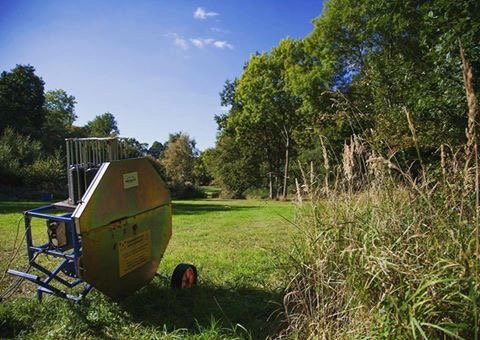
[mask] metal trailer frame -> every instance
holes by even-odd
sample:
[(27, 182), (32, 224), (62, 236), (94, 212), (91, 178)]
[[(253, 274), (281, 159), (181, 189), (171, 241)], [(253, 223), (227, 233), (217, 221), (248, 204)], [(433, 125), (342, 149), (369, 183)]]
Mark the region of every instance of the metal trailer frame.
[[(77, 286), (84, 282), (78, 275), (79, 271), (79, 259), (82, 253), (82, 245), (73, 220), (72, 215), (74, 207), (60, 206), (52, 204), (29, 210), (24, 212), (25, 232), (29, 265), (47, 276), (43, 279), (36, 275), (11, 269), (8, 269), (8, 273), (30, 281), (37, 285), (37, 297), (41, 301), (44, 293), (58, 296), (72, 301), (79, 302), (84, 298), (93, 287), (91, 284), (86, 284), (84, 288), (79, 295), (71, 295), (51, 284), (52, 280), (56, 281), (67, 288), (72, 288)], [(33, 218), (55, 221), (65, 223), (66, 230), (70, 237), (71, 241), (71, 249), (53, 249), (48, 242), (41, 245), (35, 245), (34, 242), (31, 229), (31, 222)], [(52, 271), (43, 266), (36, 261), (37, 256), (41, 254), (49, 255), (59, 259), (59, 264)], [(46, 213), (53, 210), (72, 211), (62, 215), (57, 215)], [(73, 279), (73, 281), (66, 280), (59, 276), (60, 272)]]
[[(41, 301), (44, 294), (49, 294), (79, 303), (94, 287), (103, 293), (113, 298), (122, 297), (123, 292), (131, 292), (148, 283), (157, 275), (157, 270), (171, 236), (171, 203), (170, 194), (154, 165), (148, 158), (129, 158), (124, 138), (91, 138), (77, 139), (66, 139), (67, 173), (69, 193), (69, 200), (42, 206), (24, 212), (25, 235), (28, 257), (28, 268), (22, 271), (8, 269), (8, 273), (36, 284), (37, 297)], [(47, 221), (47, 232), (50, 227), (50, 221), (64, 224), (66, 240), (64, 245), (54, 244), (50, 233), (48, 242), (39, 245), (34, 243), (32, 232), (32, 219), (41, 219)], [(188, 288), (195, 284), (197, 275), (196, 268), (189, 264), (179, 264), (172, 275), (172, 288)], [(156, 242), (154, 250), (145, 256), (128, 243), (131, 238), (137, 238), (142, 234), (147, 243)], [(36, 259), (39, 255), (51, 256), (58, 262), (52, 271)], [(79, 168), (98, 167), (91, 182), (87, 182), (85, 172), (80, 175)], [(105, 286), (104, 279), (108, 275), (116, 279), (113, 285)], [(137, 254), (141, 255), (141, 267), (129, 260)], [(151, 223), (160, 223), (163, 227), (159, 229), (151, 229)], [(42, 273), (40, 277), (29, 272), (32, 267)], [(68, 293), (64, 289), (69, 289), (79, 287), (78, 293)], [(95, 260), (100, 253), (101, 267)], [(100, 244), (95, 239), (98, 235), (102, 236)], [(103, 203), (100, 206), (94, 204), (95, 199)], [(75, 176), (69, 171), (73, 168), (77, 170)], [(104, 227), (115, 227), (111, 230), (100, 230)], [(100, 212), (109, 212), (106, 217)], [(73, 188), (77, 184), (77, 193)], [(107, 234), (112, 237), (104, 238)]]

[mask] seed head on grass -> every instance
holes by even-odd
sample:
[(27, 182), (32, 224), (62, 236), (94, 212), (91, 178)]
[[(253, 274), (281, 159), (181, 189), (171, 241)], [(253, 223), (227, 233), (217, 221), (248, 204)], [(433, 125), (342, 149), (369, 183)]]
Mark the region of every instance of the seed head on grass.
[[(331, 175), (337, 179), (330, 195), (305, 202), (298, 216), (300, 228), (305, 229), (299, 244), (291, 258), (295, 271), (290, 280), (284, 300), (285, 318), (288, 325), (284, 335), (310, 339), (323, 338), (478, 338), (479, 284), (478, 263), (479, 241), (479, 173), (475, 126), (477, 103), (473, 91), (472, 72), (462, 54), (468, 110), (467, 142), (464, 154), (452, 148), (447, 153), (443, 144), (440, 148), (441, 155), (442, 181), (434, 181), (421, 160), (420, 147), (411, 113), (404, 109), (422, 170), (421, 186), (409, 169), (405, 170), (391, 157), (383, 157), (380, 150), (363, 150), (358, 139), (352, 138), (345, 143), (341, 167), (334, 167)], [(381, 185), (362, 186), (362, 173), (371, 173), (375, 179), (381, 179)], [(475, 190), (467, 190), (461, 185), (475, 177)], [(364, 169), (357, 149), (368, 156)], [(337, 185), (340, 178), (347, 184), (342, 192)], [(466, 169), (463, 180), (460, 166), (465, 164)], [(473, 159), (476, 163), (472, 168), (468, 165)], [(317, 192), (312, 185), (309, 190)]]

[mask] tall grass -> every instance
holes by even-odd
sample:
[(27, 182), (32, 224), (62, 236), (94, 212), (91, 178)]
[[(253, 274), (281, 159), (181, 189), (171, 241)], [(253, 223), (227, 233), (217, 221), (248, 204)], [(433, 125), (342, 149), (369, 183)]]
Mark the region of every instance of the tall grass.
[(289, 261), (290, 280), (284, 299), (285, 330), (280, 336), (302, 338), (453, 338), (478, 339), (479, 319), (479, 236), (478, 231), (479, 205), (477, 140), (475, 131), (477, 104), (473, 90), (471, 69), (462, 54), (468, 109), (467, 145), (461, 148), (439, 147), (441, 171), (434, 171), (422, 162), (414, 124), (409, 111), (405, 109), (406, 116), (417, 150), (422, 173), (415, 177), (398, 166), (393, 158), (385, 158), (356, 135), (345, 145), (342, 164), (331, 178), (338, 178), (334, 185), (312, 175), (303, 177), (304, 184), (299, 186), (299, 196), (308, 196), (308, 200), (299, 201), (299, 214), (297, 223), (302, 232)]

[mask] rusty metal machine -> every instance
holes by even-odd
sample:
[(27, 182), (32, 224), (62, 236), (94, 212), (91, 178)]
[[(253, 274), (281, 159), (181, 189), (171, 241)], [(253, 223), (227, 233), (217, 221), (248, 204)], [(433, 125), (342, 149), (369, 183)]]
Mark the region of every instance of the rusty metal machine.
[[(40, 301), (44, 292), (79, 302), (93, 287), (114, 299), (127, 296), (147, 284), (154, 278), (172, 233), (172, 205), (169, 191), (158, 170), (155, 161), (147, 157), (132, 158), (124, 140), (117, 138), (66, 139), (67, 171), (69, 196), (67, 200), (24, 212), (29, 269), (33, 268), (40, 272), (39, 276), (23, 271), (9, 269), (8, 273), (38, 284), (37, 293)], [(188, 288), (197, 283), (197, 269), (191, 264), (181, 264), (176, 267), (171, 279), (171, 287)], [(36, 244), (33, 239), (32, 224), (33, 219), (45, 219), (48, 241), (43, 244)], [(58, 260), (55, 269), (50, 269), (40, 259), (43, 254)], [(67, 292), (64, 288), (72, 288), (80, 285), (84, 286), (77, 295)]]

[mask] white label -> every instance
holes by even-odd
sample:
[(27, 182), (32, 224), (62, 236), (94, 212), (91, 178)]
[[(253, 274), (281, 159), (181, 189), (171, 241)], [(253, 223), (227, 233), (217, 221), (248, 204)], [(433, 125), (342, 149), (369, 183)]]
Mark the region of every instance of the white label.
[(130, 237), (119, 242), (118, 253), (119, 251), (119, 276), (121, 277), (130, 272), (142, 266), (151, 260), (151, 241), (150, 230), (146, 230), (146, 231), (134, 236)]
[(124, 189), (126, 189), (139, 186), (138, 185), (138, 173), (136, 172), (133, 172), (129, 173), (123, 174), (123, 183)]

